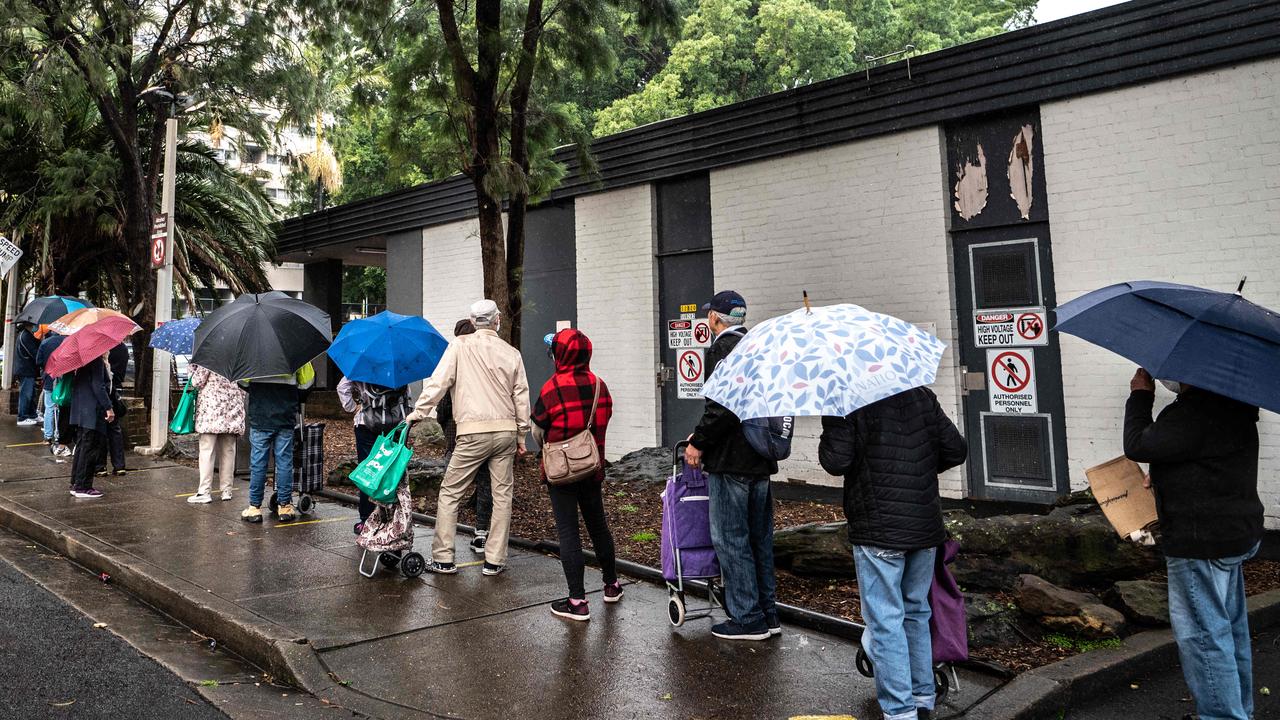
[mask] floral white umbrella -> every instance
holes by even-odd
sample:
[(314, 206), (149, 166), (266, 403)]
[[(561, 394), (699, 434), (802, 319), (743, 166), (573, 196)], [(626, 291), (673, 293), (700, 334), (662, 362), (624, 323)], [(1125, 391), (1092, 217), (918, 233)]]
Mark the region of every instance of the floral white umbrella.
[(783, 416), (841, 416), (909, 389), (933, 383), (945, 346), (941, 340), (904, 321), (850, 303), (795, 311), (763, 322), (751, 329), (728, 357), (721, 361), (703, 388), (703, 395), (726, 407), (742, 419)]

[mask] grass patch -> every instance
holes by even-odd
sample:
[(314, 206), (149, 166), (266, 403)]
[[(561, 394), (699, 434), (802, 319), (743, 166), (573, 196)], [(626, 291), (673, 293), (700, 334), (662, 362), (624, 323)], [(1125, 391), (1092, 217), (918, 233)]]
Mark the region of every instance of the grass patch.
[(628, 513), (635, 513), (639, 511), (639, 509), (636, 505), (628, 504), (627, 505), (623, 505), (618, 508), (620, 511)]
[(1116, 638), (1093, 640), (1072, 637), (1061, 633), (1049, 633), (1042, 638), (1045, 643), (1061, 649), (1085, 653), (1101, 649), (1112, 649), (1121, 647), (1122, 641)]
[(630, 539), (637, 542), (651, 542), (659, 539), (658, 534), (652, 531), (643, 531), (632, 535)]
[(202, 687), (218, 687), (220, 683), (216, 680), (203, 680), (198, 684)]

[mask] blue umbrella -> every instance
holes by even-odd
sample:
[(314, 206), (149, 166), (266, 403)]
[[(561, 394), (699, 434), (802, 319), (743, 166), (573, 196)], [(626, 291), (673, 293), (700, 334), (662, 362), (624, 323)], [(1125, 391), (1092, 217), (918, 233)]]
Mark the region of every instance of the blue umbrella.
[(345, 376), (352, 380), (396, 388), (430, 376), (448, 345), (448, 341), (423, 318), (384, 311), (369, 318), (351, 321), (343, 327), (327, 352)]
[(1136, 281), (1099, 289), (1058, 307), (1056, 330), (1078, 336), (1135, 362), (1157, 378), (1181, 382), (1280, 413), (1280, 315), (1240, 296), (1191, 286), (1160, 282)]
[(190, 355), (193, 351), (195, 330), (202, 322), (201, 318), (193, 317), (164, 323), (152, 333), (148, 347), (164, 350), (176, 355)]
[(80, 298), (56, 295), (36, 298), (28, 303), (14, 319), (16, 325), (28, 324), (34, 326), (51, 323), (61, 317), (76, 310), (94, 306), (88, 301)]

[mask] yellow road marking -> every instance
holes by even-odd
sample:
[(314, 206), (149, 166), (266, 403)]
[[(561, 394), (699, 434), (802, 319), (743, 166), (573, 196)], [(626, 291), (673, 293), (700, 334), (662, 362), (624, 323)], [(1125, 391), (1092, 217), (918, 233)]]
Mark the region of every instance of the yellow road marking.
[(197, 493), (185, 493), (183, 494), (178, 494), (173, 497), (177, 498), (182, 498), (194, 496)]
[(279, 528), (286, 528), (312, 524), (326, 523), (330, 522), (349, 521), (351, 518), (341, 517), (335, 517), (333, 518), (328, 518), (311, 520), (283, 523), (273, 526)]
[(20, 443), (14, 444), (10, 444), (6, 445), (6, 448), (29, 447), (45, 445), (48, 444), (43, 441), (38, 442)]
[(462, 563), (457, 563), (456, 567), (460, 568), (481, 565), (485, 562), (481, 560), (477, 561)]

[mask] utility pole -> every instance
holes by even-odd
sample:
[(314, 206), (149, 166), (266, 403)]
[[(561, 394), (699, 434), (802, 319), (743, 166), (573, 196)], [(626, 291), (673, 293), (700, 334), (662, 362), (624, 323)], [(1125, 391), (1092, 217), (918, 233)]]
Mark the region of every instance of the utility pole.
[(16, 306), (18, 301), (18, 267), (16, 263), (9, 272), (5, 281), (6, 289), (4, 317), (3, 346), (4, 358), (2, 376), (0, 376), (0, 388), (7, 391), (12, 387), (14, 362), (16, 358), (16, 329), (13, 321), (18, 311)]
[[(166, 134), (162, 190), (162, 206), (166, 227), (163, 264), (157, 269), (155, 319), (157, 328), (172, 319), (173, 260), (176, 154), (178, 123), (171, 106), (170, 116), (166, 121)], [(167, 351), (153, 349), (152, 390), (150, 421), (150, 441), (149, 454), (159, 454), (167, 443), (168, 426), (171, 356)]]

